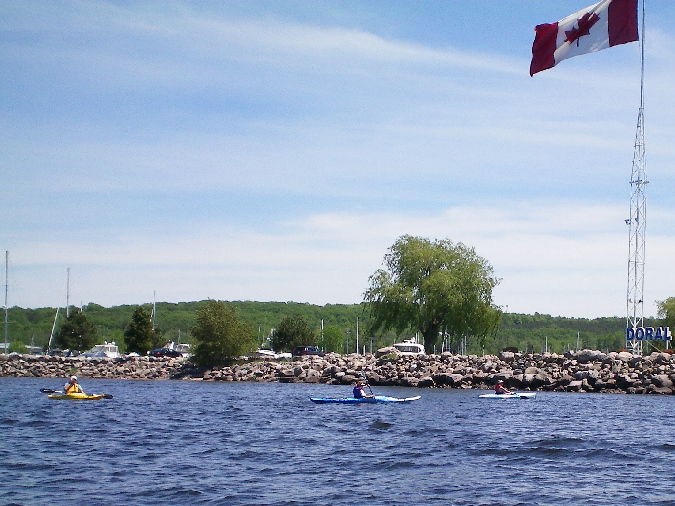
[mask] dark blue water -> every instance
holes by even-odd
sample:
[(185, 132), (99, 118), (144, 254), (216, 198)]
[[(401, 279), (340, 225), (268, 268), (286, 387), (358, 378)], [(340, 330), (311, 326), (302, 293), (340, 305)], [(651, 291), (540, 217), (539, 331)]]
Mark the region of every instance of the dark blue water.
[(509, 506), (514, 505), (673, 505), (675, 501), (671, 480), (675, 449), (675, 397), (542, 393), (534, 400), (479, 400), (477, 391), (375, 388), (377, 394), (400, 396), (422, 394), (421, 400), (408, 404), (314, 405), (308, 396), (338, 397), (351, 395), (348, 387), (295, 384), (222, 383), (159, 381), (83, 380), (86, 392), (113, 394), (112, 401), (50, 401), (39, 388), (60, 388), (62, 380), (0, 378), (0, 504), (101, 505), (185, 504), (232, 505), (326, 505), (349, 504), (398, 505), (424, 504)]

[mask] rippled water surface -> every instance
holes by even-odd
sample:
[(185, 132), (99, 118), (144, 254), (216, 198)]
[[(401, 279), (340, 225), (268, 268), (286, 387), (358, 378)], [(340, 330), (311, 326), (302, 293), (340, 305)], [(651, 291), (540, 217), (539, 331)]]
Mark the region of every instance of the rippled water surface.
[(369, 504), (386, 505), (421, 504), (510, 506), (515, 505), (675, 505), (671, 482), (675, 445), (675, 397), (586, 394), (538, 393), (536, 400), (508, 400), (478, 399), (479, 391), (376, 388), (374, 393), (402, 397), (421, 394), (421, 400), (408, 404), (314, 405), (308, 396), (342, 397), (350, 395), (350, 388), (326, 385), (157, 381), (83, 380), (86, 392), (112, 394), (114, 399), (97, 401), (54, 401), (39, 392), (40, 387), (58, 389), (64, 381), (0, 377), (0, 504), (103, 505), (125, 504), (306, 505)]

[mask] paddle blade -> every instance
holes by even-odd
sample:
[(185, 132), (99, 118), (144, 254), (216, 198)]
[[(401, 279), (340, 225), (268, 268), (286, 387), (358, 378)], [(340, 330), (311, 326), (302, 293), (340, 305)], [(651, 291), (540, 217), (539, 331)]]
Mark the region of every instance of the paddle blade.
[(112, 399), (113, 397), (113, 395), (109, 394), (105, 394), (103, 398), (106, 399)]
[(58, 391), (50, 389), (42, 388), (41, 387), (40, 392), (45, 393), (51, 394), (56, 393), (58, 393)]

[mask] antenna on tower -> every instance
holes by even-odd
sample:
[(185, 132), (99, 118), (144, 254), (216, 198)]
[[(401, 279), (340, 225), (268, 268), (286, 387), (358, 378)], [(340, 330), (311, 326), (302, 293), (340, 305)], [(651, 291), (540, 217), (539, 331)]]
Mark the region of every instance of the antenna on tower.
[[(634, 150), (634, 155), (630, 183), (631, 188), (630, 209), (630, 217), (626, 222), (629, 227), (629, 246), (626, 329), (632, 329), (644, 327), (644, 279), (645, 257), (646, 207), (646, 186), (648, 182), (646, 172), (644, 135), (644, 73), (645, 23), (645, 0), (642, 4), (641, 72), (640, 104)], [(633, 338), (629, 340), (627, 331), (626, 348), (631, 349), (633, 353), (642, 354), (642, 340), (635, 339), (636, 332), (632, 333)]]

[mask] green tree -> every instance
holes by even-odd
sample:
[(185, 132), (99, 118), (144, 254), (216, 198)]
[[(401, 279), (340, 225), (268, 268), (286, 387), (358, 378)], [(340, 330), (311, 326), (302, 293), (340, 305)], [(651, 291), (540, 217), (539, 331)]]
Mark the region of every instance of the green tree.
[(253, 351), (256, 346), (256, 335), (253, 326), (247, 322), (240, 320), (235, 307), (222, 301), (208, 300), (197, 313), (197, 324), (192, 330), (192, 335), (196, 344), (194, 353), (191, 360), (198, 366), (207, 366), (224, 365), (232, 358)]
[(8, 350), (11, 354), (13, 352), (17, 353), (24, 354), (28, 352), (28, 350), (26, 346), (22, 341), (18, 340), (11, 343)]
[(153, 329), (152, 315), (141, 306), (136, 306), (130, 322), (124, 332), (124, 341), (127, 352), (135, 352), (144, 355), (150, 350), (160, 347), (162, 343), (162, 337), (161, 332), (157, 329)]
[(656, 301), (657, 309), (657, 317), (661, 320), (660, 324), (663, 326), (670, 327), (673, 332), (675, 332), (675, 297), (670, 297), (663, 301)]
[(272, 348), (277, 352), (286, 352), (291, 351), (295, 346), (316, 345), (316, 336), (314, 331), (303, 316), (296, 314), (294, 315), (285, 317), (276, 328), (271, 339)]
[[(670, 297), (663, 301), (656, 301), (657, 309), (657, 316), (660, 320), (659, 325), (665, 327), (669, 327), (671, 334), (675, 332), (675, 297)], [(672, 341), (667, 341), (664, 343), (666, 348), (672, 347)]]
[(400, 333), (406, 330), (419, 331), (424, 337), (426, 353), (432, 353), (436, 344), (442, 339), (447, 339), (452, 343), (464, 337), (475, 337), (482, 348), (489, 336), (497, 331), (502, 313), (492, 300), (492, 289), (501, 281), (494, 277), (491, 265), (471, 248), (459, 243), (454, 244), (449, 240), (431, 241), (427, 239), (406, 235), (399, 238), (384, 257), (385, 269), (380, 269), (369, 278), (370, 286), (364, 295), (373, 317), (372, 330), (393, 329)]
[(93, 347), (98, 341), (98, 335), (97, 328), (93, 323), (89, 322), (86, 315), (77, 307), (73, 307), (66, 319), (55, 336), (55, 342), (57, 346), (74, 351), (86, 351)]
[(325, 352), (331, 352), (342, 353), (343, 351), (344, 337), (344, 333), (338, 326), (330, 325), (323, 328), (323, 336), (321, 344)]

